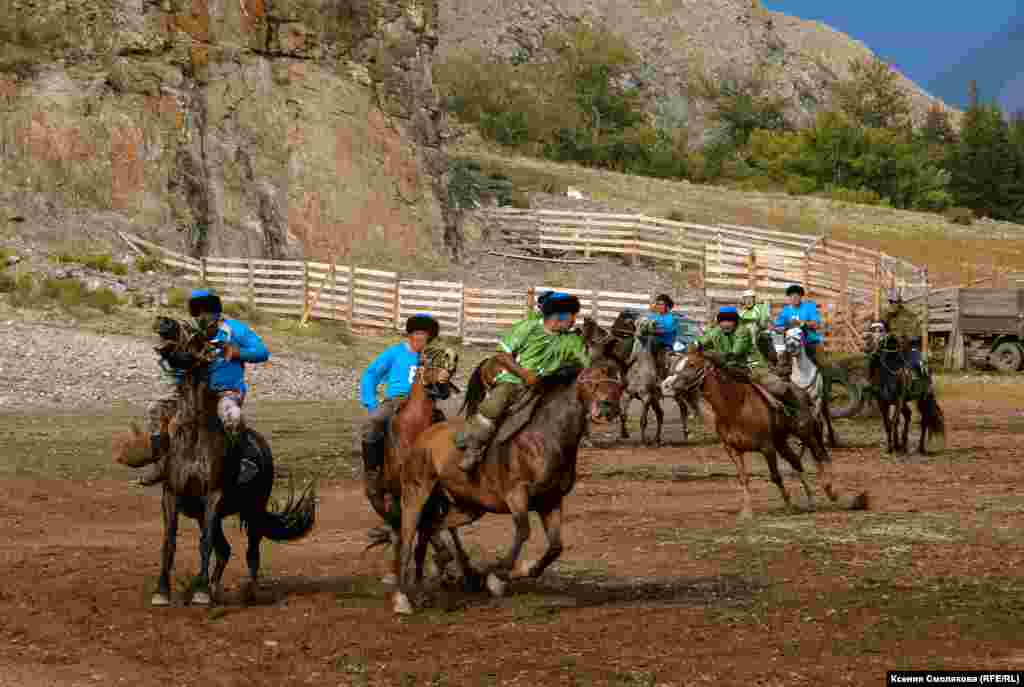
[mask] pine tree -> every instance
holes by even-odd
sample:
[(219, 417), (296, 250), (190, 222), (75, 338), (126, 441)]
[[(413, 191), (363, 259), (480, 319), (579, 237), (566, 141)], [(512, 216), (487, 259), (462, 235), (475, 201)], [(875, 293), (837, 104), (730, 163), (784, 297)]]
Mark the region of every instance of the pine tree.
[(943, 146), (955, 143), (956, 139), (956, 134), (950, 122), (948, 114), (938, 103), (933, 103), (927, 114), (924, 122), (919, 133), (922, 141), (929, 145), (939, 145)]
[(855, 59), (850, 62), (850, 78), (832, 85), (832, 89), (838, 108), (860, 126), (871, 128), (882, 128), (909, 131), (911, 122), (909, 97), (900, 82), (898, 74), (885, 62), (876, 58), (866, 59)]
[(1024, 163), (1017, 147), (1011, 143), (1010, 127), (998, 105), (977, 105), (968, 109), (963, 121), (959, 142), (950, 158), (951, 187), (958, 204), (973, 209), (980, 215), (1009, 220), (1020, 219), (1024, 201)]

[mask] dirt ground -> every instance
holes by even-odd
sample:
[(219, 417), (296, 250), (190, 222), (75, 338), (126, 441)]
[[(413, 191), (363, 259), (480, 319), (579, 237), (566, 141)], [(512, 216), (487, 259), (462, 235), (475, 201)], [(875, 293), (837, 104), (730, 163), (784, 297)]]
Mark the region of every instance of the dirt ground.
[[(948, 448), (929, 457), (888, 458), (880, 449), (878, 420), (841, 421), (836, 426), (847, 447), (833, 452), (838, 485), (846, 497), (868, 489), (872, 511), (844, 511), (829, 504), (816, 482), (819, 510), (786, 515), (761, 457), (748, 456), (755, 473), (755, 522), (738, 524), (740, 497), (732, 466), (713, 436), (699, 429), (684, 446), (674, 407), (659, 450), (600, 436), (581, 456), (581, 477), (568, 502), (563, 558), (537, 582), (516, 582), (504, 599), (427, 588), (418, 615), (396, 619), (381, 574), (387, 571), (387, 554), (379, 549), (364, 554), (365, 532), (377, 523), (349, 470), (352, 407), (344, 404), (254, 403), (253, 420), (270, 435), (278, 461), (297, 477), (319, 476), (321, 502), (317, 527), (307, 539), (291, 545), (263, 544), (265, 582), (254, 605), (242, 606), (235, 597), (244, 569), (244, 540), (233, 518), (226, 531), (236, 550), (226, 576), (229, 598), (221, 607), (150, 609), (162, 535), (158, 490), (131, 487), (132, 471), (109, 464), (106, 441), (137, 409), (121, 406), (101, 415), (0, 414), (0, 684), (25, 687), (88, 685), (472, 685), (879, 685), (888, 670), (900, 668), (1024, 668), (1024, 497), (1020, 469), (1024, 431), (1024, 384), (947, 384), (942, 396), (949, 427)], [(512, 543), (511, 519), (491, 515), (464, 533), (474, 559), (491, 559)], [(197, 566), (197, 527), (189, 520), (181, 529), (175, 574), (181, 589)], [(545, 543), (537, 520), (525, 555), (535, 559)], [(795, 478), (786, 481), (798, 504), (805, 501)]]

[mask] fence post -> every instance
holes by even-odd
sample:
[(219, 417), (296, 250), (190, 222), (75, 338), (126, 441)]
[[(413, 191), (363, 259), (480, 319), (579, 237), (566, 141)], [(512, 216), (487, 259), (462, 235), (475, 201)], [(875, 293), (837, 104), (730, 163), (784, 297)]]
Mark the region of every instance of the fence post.
[[(840, 298), (839, 307), (841, 311), (837, 319), (841, 323), (848, 323), (852, 329), (853, 324), (850, 310), (849, 287), (849, 264), (844, 262), (841, 266), (840, 273)], [(841, 338), (845, 339), (848, 335), (848, 331), (845, 327), (841, 327)]]
[(305, 260), (303, 263), (303, 304), (300, 323), (304, 326), (306, 325), (308, 317), (310, 301), (311, 297), (309, 287), (309, 261)]
[(252, 258), (250, 257), (247, 262), (248, 272), (248, 298), (250, 311), (255, 308), (255, 287), (254, 266)]
[(757, 285), (757, 264), (756, 249), (751, 248), (748, 257), (748, 287), (751, 289), (756, 291)]
[(535, 290), (533, 287), (529, 287), (527, 294), (527, 297), (525, 307), (525, 317), (529, 317), (532, 311), (533, 305), (535, 301)]
[(396, 331), (401, 331), (401, 318), (400, 301), (401, 281), (399, 275), (396, 274), (395, 281), (395, 291), (393, 305), (393, 318)]
[(348, 266), (349, 275), (348, 282), (348, 320), (350, 324), (355, 320), (355, 279), (356, 269), (353, 263)]
[(207, 258), (204, 256), (200, 258), (200, 285), (204, 287), (207, 283)]
[(680, 227), (675, 227), (676, 239), (675, 243), (677, 251), (676, 254), (675, 267), (677, 272), (682, 272), (682, 260), (680, 252), (685, 246), (684, 237), (685, 239), (685, 231)]
[(584, 257), (589, 259), (591, 255), (590, 241), (591, 237), (591, 218), (588, 216), (584, 218)]
[(882, 257), (880, 254), (874, 265), (873, 292), (873, 315), (875, 321), (879, 320), (881, 315), (881, 267)]
[(465, 318), (466, 314), (465, 295), (465, 283), (460, 281), (459, 291), (460, 299), (458, 317), (458, 336), (460, 343), (465, 343)]
[(929, 344), (929, 333), (930, 325), (929, 321), (930, 315), (930, 286), (927, 266), (923, 271), (923, 279), (924, 283), (923, 294), (924, 307), (922, 321), (922, 354), (927, 356), (930, 349)]

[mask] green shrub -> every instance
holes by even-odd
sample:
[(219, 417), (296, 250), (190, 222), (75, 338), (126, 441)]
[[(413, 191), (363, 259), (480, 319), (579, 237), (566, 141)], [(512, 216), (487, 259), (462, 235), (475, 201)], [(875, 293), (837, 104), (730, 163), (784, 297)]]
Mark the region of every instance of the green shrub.
[(87, 306), (101, 311), (107, 314), (111, 314), (120, 306), (122, 301), (116, 293), (107, 287), (103, 287), (85, 294), (84, 302)]
[(142, 273), (164, 271), (165, 266), (159, 257), (147, 254), (138, 256), (135, 261), (135, 266), (138, 271)]
[(479, 121), (481, 133), (484, 137), (506, 146), (519, 146), (529, 141), (530, 135), (527, 115), (523, 112), (513, 111), (512, 112), (482, 113)]
[(0, 274), (0, 293), (10, 293), (14, 291), (16, 287), (16, 280), (14, 276), (3, 270)]
[(35, 279), (32, 273), (24, 272), (16, 276), (13, 289), (9, 294), (9, 302), (12, 307), (19, 308), (25, 308), (38, 305), (39, 299), (38, 291), (35, 287)]
[(945, 211), (944, 215), (948, 221), (954, 224), (965, 225), (972, 225), (975, 218), (973, 211), (969, 208), (961, 207), (951, 207)]
[(173, 287), (167, 291), (167, 304), (169, 308), (177, 310), (182, 309), (186, 306), (188, 300), (189, 294), (188, 290), (176, 287)]
[(855, 189), (851, 189), (829, 184), (825, 188), (820, 195), (829, 199), (844, 202), (868, 205), (877, 205), (881, 203), (882, 199), (877, 192), (865, 188)]
[(224, 313), (233, 318), (253, 323), (259, 323), (265, 320), (264, 314), (256, 307), (245, 301), (232, 301), (223, 303)]
[(950, 208), (954, 201), (952, 194), (948, 191), (940, 189), (935, 189), (922, 194), (917, 200), (916, 209), (934, 212), (942, 212)]
[(112, 273), (116, 275), (124, 275), (128, 273), (127, 266), (120, 262), (116, 262), (110, 254), (77, 254), (65, 252), (61, 252), (51, 256), (50, 258), (59, 264), (78, 264), (98, 271)]
[(785, 189), (788, 194), (793, 195), (807, 195), (813, 193), (817, 188), (817, 182), (813, 179), (800, 176), (789, 176), (785, 182)]

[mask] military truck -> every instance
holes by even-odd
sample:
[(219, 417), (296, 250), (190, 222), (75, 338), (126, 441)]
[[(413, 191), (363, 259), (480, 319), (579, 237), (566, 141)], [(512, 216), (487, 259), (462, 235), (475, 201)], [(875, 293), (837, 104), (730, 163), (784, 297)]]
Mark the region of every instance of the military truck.
[(930, 337), (946, 340), (945, 365), (947, 369), (962, 370), (968, 367), (990, 367), (1002, 372), (1012, 373), (1024, 369), (1024, 288), (970, 288), (953, 287), (932, 291), (929, 297), (928, 328)]

